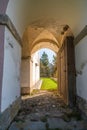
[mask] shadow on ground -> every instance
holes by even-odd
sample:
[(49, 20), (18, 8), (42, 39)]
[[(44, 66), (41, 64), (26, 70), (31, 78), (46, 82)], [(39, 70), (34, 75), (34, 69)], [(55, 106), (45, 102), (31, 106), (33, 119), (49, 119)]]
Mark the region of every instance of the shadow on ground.
[(79, 112), (78, 112), (77, 108), (74, 108), (72, 109), (65, 105), (58, 95), (56, 91), (45, 91), (39, 90), (41, 91), (36, 91), (30, 96), (26, 96), (26, 95), (22, 97), (22, 101), (21, 108), (18, 114), (15, 118), (11, 125), (10, 126), (8, 130), (87, 130), (87, 119), (83, 119)]

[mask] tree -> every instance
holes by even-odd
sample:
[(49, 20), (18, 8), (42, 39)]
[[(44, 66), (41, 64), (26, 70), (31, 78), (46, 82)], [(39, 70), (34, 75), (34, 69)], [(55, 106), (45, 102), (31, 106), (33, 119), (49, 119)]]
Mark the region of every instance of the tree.
[(48, 56), (44, 51), (40, 59), (40, 73), (41, 77), (49, 77), (50, 75), (49, 62)]
[(45, 50), (42, 55), (40, 61), (41, 59), (41, 61), (44, 66), (48, 66), (49, 63), (48, 56), (45, 52)]

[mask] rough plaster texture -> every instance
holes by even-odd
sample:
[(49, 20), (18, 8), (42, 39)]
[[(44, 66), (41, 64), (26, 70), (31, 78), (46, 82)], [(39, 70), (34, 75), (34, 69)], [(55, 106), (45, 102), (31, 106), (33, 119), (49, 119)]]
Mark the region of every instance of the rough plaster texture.
[(21, 87), (28, 87), (29, 85), (29, 69), (30, 71), (29, 66), (29, 59), (22, 59), (21, 66)]
[[(2, 88), (2, 84), (3, 70), (3, 64), (4, 50), (4, 28), (1, 24), (0, 27), (0, 112), (1, 110), (1, 98)], [(9, 0), (0, 0), (0, 14), (5, 14), (7, 6)]]
[(4, 112), (0, 114), (0, 130), (6, 130), (14, 118), (18, 112), (20, 108), (20, 105), (21, 101), (20, 97), (16, 99), (12, 104), (12, 105), (9, 106)]
[(32, 68), (33, 77), (32, 82), (33, 80), (33, 85), (35, 85), (40, 79), (40, 62), (39, 53), (37, 51), (34, 55), (33, 53), (33, 59), (32, 57), (33, 61), (33, 70)]
[(20, 73), (21, 57), (21, 47), (14, 38), (10, 32), (6, 27), (5, 29), (5, 37), (4, 52), (4, 61), (3, 76), (2, 90), (2, 94), (1, 109), (2, 112), (14, 101), (19, 97), (20, 97)]
[(21, 93), (24, 94), (28, 94), (33, 90), (33, 86), (35, 86), (35, 85), (40, 79), (40, 72), (39, 57), (38, 52), (35, 53), (30, 57), (27, 59), (22, 59), (21, 70), (21, 85), (22, 89), (21, 87)]
[[(87, 2), (86, 0), (82, 1), (76, 0), (77, 1), (66, 0), (68, 1), (63, 0), (59, 1), (55, 0), (56, 1), (51, 0), (43, 1), (38, 0), (38, 2), (27, 0), (23, 1), (25, 0), (9, 0), (8, 9), (7, 7), (7, 12), (15, 25), (16, 27), (17, 25), (18, 30), (23, 34), (24, 31), (27, 26), (33, 21), (37, 19), (43, 18), (42, 22), (43, 20), (44, 22), (44, 18), (48, 18), (49, 19), (49, 17), (54, 18), (56, 18), (60, 26), (61, 25), (66, 24), (70, 25), (70, 26), (73, 30), (74, 34), (76, 34), (77, 35), (82, 28), (86, 25), (87, 21), (86, 13), (83, 12), (86, 12), (86, 8)], [(22, 25), (21, 22), (20, 23), (21, 26), (19, 28), (18, 21), (18, 20), (23, 22), (22, 23)], [(46, 25), (49, 24), (49, 20), (45, 23)], [(72, 17), (71, 19), (71, 15), (72, 13)], [(53, 23), (55, 22), (51, 20)], [(41, 22), (39, 25), (41, 26)], [(57, 28), (58, 30), (58, 25)]]
[(5, 14), (6, 12), (7, 5), (9, 0), (0, 0), (0, 12), (1, 14)]
[(82, 112), (84, 114), (87, 116), (87, 100), (84, 99), (79, 96), (77, 96), (77, 103), (79, 108)]
[(79, 44), (76, 45), (75, 49), (76, 63), (76, 69), (77, 73), (76, 82), (77, 92), (78, 96), (82, 97), (83, 99), (87, 100), (87, 37), (86, 37), (82, 39)]
[(2, 26), (0, 26), (0, 112), (1, 110), (1, 96), (2, 90), (2, 86), (3, 72), (3, 66), (4, 52), (4, 43), (3, 45), (4, 41), (4, 27)]

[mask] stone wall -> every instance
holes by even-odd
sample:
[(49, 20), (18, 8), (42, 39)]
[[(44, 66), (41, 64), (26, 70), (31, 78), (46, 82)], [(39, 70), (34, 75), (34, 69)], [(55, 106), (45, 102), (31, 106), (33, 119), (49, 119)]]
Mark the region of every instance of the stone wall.
[(11, 105), (1, 114), (0, 115), (0, 130), (6, 130), (14, 118), (18, 112), (20, 108), (21, 99), (19, 97), (17, 100), (12, 103), (12, 105)]
[(30, 93), (30, 88), (28, 87), (21, 87), (21, 95), (31, 94)]
[(20, 98), (20, 73), (21, 57), (21, 47), (8, 29), (9, 28), (5, 27), (5, 32), (4, 47), (4, 58), (3, 73), (2, 86), (2, 90), (1, 105), (1, 112), (2, 112), (9, 107), (9, 105), (13, 103), (19, 96)]
[(39, 56), (37, 51), (35, 54), (34, 52), (34, 54), (30, 56), (25, 58), (23, 57), (22, 56), (21, 71), (21, 94), (23, 95), (30, 94), (33, 90), (35, 87), (36, 86), (37, 88), (37, 85), (40, 79), (40, 73), (39, 60)]
[(86, 38), (87, 34), (87, 24), (83, 29), (77, 36), (74, 41), (75, 47), (75, 52), (76, 68), (76, 84), (77, 96), (78, 94), (77, 99), (77, 104), (79, 108), (82, 112), (83, 113), (87, 116), (87, 36)]
[(20, 108), (20, 76), (19, 77), (20, 73), (21, 53), (21, 39), (16, 30), (13, 24), (7, 15), (0, 15), (0, 27), (3, 27), (2, 33), (0, 33), (2, 37), (1, 41), (3, 45), (3, 47), (1, 48), (3, 52), (4, 55), (3, 56), (1, 55), (4, 60), (3, 71), (2, 87), (1, 92), (1, 105), (0, 122), (0, 130), (6, 130), (9, 125), (12, 121), (18, 112)]
[(87, 100), (86, 100), (81, 97), (77, 96), (77, 103), (78, 107), (81, 111), (83, 113), (87, 116)]

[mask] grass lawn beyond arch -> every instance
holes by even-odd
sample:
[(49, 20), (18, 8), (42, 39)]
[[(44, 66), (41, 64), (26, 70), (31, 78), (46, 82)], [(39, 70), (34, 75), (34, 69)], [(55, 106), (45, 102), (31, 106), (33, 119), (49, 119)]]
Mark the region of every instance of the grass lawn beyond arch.
[(44, 90), (56, 90), (57, 88), (57, 83), (53, 80), (50, 78), (41, 78), (42, 82), (41, 89)]

